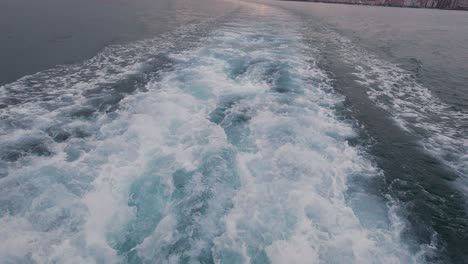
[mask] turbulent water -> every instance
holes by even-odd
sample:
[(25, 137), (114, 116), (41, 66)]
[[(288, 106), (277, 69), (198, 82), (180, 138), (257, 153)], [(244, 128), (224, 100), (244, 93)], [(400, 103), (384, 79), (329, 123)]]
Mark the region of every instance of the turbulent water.
[(60, 66), (24, 77), (0, 88), (0, 263), (462, 263), (468, 260), (467, 179), (467, 112), (449, 111), (450, 105), (435, 97), (410, 71), (363, 48), (344, 35), (318, 20), (265, 3), (231, 2), (228, 11), (208, 16), (151, 39), (108, 47), (93, 58), (78, 64)]

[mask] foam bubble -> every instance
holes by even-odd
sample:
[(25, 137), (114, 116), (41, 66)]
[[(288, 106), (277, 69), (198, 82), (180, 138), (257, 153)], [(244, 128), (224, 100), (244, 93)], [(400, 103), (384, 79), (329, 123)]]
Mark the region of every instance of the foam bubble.
[(339, 51), (345, 61), (355, 67), (354, 75), (359, 78), (358, 82), (366, 87), (369, 98), (392, 115), (396, 123), (404, 129), (420, 136), (422, 145), (434, 156), (443, 161), (457, 172), (460, 177), (458, 182), (465, 186), (467, 185), (468, 166), (466, 156), (468, 152), (466, 125), (468, 121), (468, 114), (462, 111), (453, 111), (451, 107), (432, 94), (430, 90), (422, 85), (412, 73), (393, 63), (380, 59), (376, 55), (354, 45), (348, 38), (331, 31), (327, 31), (326, 38), (338, 44)]
[[(86, 135), (51, 144), (58, 154), (49, 157), (37, 156), (21, 159), (21, 166), (10, 168), (8, 177), (0, 180), (2, 188), (9, 190), (0, 196), (9, 205), (1, 210), (0, 231), (5, 242), (0, 251), (2, 259), (14, 261), (22, 259), (38, 262), (101, 263), (178, 263), (182, 262), (253, 263), (313, 262), (392, 263), (408, 263), (420, 261), (400, 239), (396, 225), (404, 222), (387, 207), (384, 200), (375, 202), (380, 211), (374, 216), (385, 224), (373, 226), (364, 223), (346, 196), (351, 178), (379, 177), (380, 173), (361, 155), (360, 150), (347, 144), (347, 139), (355, 136), (351, 125), (337, 118), (333, 108), (343, 100), (331, 91), (326, 74), (317, 67), (310, 56), (304, 60), (304, 54), (309, 54), (295, 28), (301, 26), (285, 14), (261, 5), (249, 4), (238, 15), (203, 40), (204, 46), (183, 51), (173, 50), (164, 56), (172, 65), (156, 76), (150, 74), (141, 91), (129, 94), (120, 100), (118, 110), (95, 114), (82, 110), (76, 118), (76, 104), (62, 96), (67, 114), (62, 128), (72, 135), (72, 128), (82, 128)], [(7, 111), (43, 116), (53, 124), (63, 112), (47, 114), (32, 103), (27, 108), (25, 104)], [(97, 66), (107, 65), (133, 57), (131, 50), (124, 49), (120, 58), (106, 57)], [(110, 71), (95, 74), (96, 78), (129, 79)], [(92, 67), (78, 70), (70, 80), (93, 72)], [(368, 196), (354, 195), (355, 201), (365, 200)], [(71, 97), (82, 98), (80, 88)], [(144, 46), (141, 59), (150, 47)], [(141, 71), (140, 65), (136, 62), (131, 65)], [(87, 87), (80, 80), (75, 85)]]

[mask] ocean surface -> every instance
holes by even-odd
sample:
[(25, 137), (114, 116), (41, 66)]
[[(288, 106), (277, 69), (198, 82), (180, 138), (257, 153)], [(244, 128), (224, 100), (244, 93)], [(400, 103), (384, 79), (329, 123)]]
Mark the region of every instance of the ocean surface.
[(468, 263), (468, 47), (468, 12), (342, 5), (268, 0), (159, 0), (117, 1), (91, 0), (0, 0), (0, 263), (408, 263)]

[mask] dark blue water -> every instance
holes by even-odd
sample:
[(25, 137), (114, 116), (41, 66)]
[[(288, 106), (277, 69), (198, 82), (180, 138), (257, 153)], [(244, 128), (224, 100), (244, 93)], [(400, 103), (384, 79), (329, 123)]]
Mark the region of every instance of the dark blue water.
[(39, 1), (27, 0), (0, 0), (0, 73), (0, 84), (10, 83), (19, 78), (61, 64), (77, 63), (94, 56), (108, 45), (124, 43), (149, 37), (171, 31), (178, 27), (204, 18), (223, 14), (231, 10), (233, 4), (227, 4), (223, 2), (212, 1), (208, 4), (197, 4), (190, 1), (140, 0), (136, 1), (114, 0), (43, 0)]
[[(1, 29), (14, 37), (3, 38), (2, 81), (0, 91), (0, 263), (466, 263), (468, 255), (467, 182), (467, 160), (466, 63), (466, 27), (461, 26), (468, 18), (465, 13), (454, 12), (330, 5), (275, 1), (253, 2), (225, 1), (86, 1), (80, 2), (47, 0), (41, 4), (5, 0)], [(25, 20), (11, 14), (21, 14), (29, 14)]]

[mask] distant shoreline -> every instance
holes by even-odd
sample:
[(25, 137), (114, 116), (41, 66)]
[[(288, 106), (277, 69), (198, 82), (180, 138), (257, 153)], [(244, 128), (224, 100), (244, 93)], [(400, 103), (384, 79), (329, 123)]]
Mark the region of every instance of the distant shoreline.
[(341, 4), (358, 5), (381, 6), (395, 7), (418, 8), (443, 9), (444, 10), (463, 10), (468, 11), (468, 0), (282, 0), (285, 1), (292, 1), (309, 2), (324, 3)]

